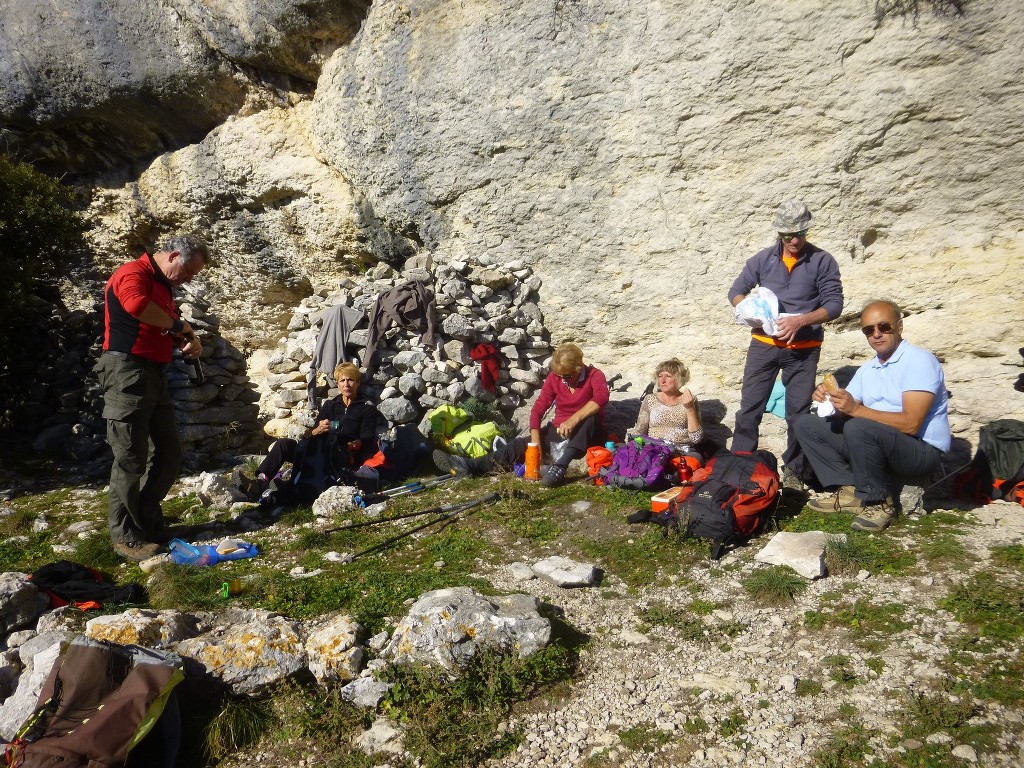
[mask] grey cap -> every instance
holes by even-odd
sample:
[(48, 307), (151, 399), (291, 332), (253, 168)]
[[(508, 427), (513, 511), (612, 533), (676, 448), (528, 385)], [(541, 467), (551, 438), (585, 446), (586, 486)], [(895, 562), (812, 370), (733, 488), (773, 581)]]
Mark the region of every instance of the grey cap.
[(783, 202), (778, 208), (772, 223), (775, 230), (779, 232), (799, 232), (809, 229), (812, 223), (812, 216), (806, 205), (798, 199), (791, 199)]

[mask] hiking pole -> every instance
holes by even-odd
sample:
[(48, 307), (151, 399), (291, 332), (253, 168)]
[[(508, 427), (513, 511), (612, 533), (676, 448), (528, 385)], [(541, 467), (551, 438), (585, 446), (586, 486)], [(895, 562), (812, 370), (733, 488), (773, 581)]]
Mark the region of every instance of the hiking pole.
[(420, 481), (413, 481), (404, 485), (366, 496), (356, 495), (353, 500), (359, 506), (363, 507), (393, 498), (415, 493), (456, 478), (457, 474), (453, 471), (447, 474)]
[(324, 534), (329, 534), (346, 530), (350, 530), (390, 522), (433, 514), (439, 514), (444, 513), (461, 505), (461, 503), (438, 507), (433, 507), (429, 509), (369, 520), (351, 523), (320, 531)]
[(424, 529), (446, 521), (454, 520), (459, 515), (471, 509), (500, 500), (501, 494), (493, 493), (479, 499), (439, 508), (438, 512), (448, 509), (445, 513), (434, 519), (404, 531), (381, 542), (345, 558), (342, 562), (349, 563), (358, 558), (385, 548)]
[[(321, 531), (322, 534), (327, 534), (390, 522), (433, 514), (443, 514), (461, 508), (467, 504), (476, 505), (482, 503), (478, 500), (472, 500), (468, 502), (454, 502), (447, 505), (434, 507), (424, 510), (352, 523)], [(520, 491), (510, 491), (512, 492), (497, 494), (506, 498), (525, 498), (526, 494)]]

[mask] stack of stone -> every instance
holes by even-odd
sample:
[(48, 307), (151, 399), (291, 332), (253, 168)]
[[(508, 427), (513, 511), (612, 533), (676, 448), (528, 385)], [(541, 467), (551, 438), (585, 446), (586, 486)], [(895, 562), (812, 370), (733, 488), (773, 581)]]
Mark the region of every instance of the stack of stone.
[[(325, 310), (340, 303), (367, 315), (378, 295), (411, 280), (423, 283), (434, 295), (435, 335), (429, 343), (422, 343), (419, 330), (394, 326), (386, 330), (377, 345), (372, 375), (363, 381), (361, 394), (376, 402), (382, 415), (394, 424), (416, 422), (428, 411), (444, 403), (457, 404), (467, 396), (495, 404), (508, 414), (528, 400), (546, 376), (551, 347), (538, 302), (541, 279), (520, 261), (499, 265), (482, 255), (472, 261), (438, 260), (421, 256), (411, 258), (400, 272), (382, 262), (358, 279), (345, 279), (335, 291), (323, 291), (304, 300), (292, 316), (287, 337), (269, 363), (268, 390), (261, 404), (270, 417), (266, 430), (272, 437), (296, 436), (312, 425), (314, 416), (307, 397), (307, 376)], [(489, 391), (481, 384), (480, 365), (469, 357), (472, 349), (481, 342), (493, 344), (501, 358), (495, 393)], [(369, 335), (364, 319), (349, 332), (346, 357), (360, 365)], [(315, 399), (336, 395), (336, 390), (328, 390), (321, 373)]]
[(202, 288), (194, 283), (182, 285), (179, 306), (180, 314), (196, 331), (203, 344), (201, 363), (206, 382), (198, 384), (193, 366), (176, 356), (167, 373), (181, 438), (186, 452), (186, 464), (197, 467), (222, 454), (226, 454), (248, 445), (258, 431), (259, 395), (253, 382), (249, 379), (244, 355), (219, 335), (219, 322), (210, 312), (210, 305)]
[[(195, 384), (193, 367), (176, 355), (167, 374), (184, 450), (186, 466), (195, 467), (219, 461), (252, 442), (259, 429), (256, 385), (247, 378), (245, 356), (219, 335), (219, 323), (210, 313), (210, 306), (198, 284), (188, 284), (181, 289), (178, 302), (182, 315), (196, 330), (203, 343), (201, 364), (207, 379), (202, 385)], [(41, 406), (45, 403), (48, 412), (41, 421), (44, 428), (34, 437), (33, 448), (42, 453), (63, 454), (80, 462), (95, 459), (98, 467), (106, 464), (105, 422), (102, 417), (103, 397), (93, 367), (102, 350), (102, 307), (101, 303), (90, 310), (76, 310), (56, 317), (54, 338), (58, 340), (52, 362), (40, 369), (39, 397)]]

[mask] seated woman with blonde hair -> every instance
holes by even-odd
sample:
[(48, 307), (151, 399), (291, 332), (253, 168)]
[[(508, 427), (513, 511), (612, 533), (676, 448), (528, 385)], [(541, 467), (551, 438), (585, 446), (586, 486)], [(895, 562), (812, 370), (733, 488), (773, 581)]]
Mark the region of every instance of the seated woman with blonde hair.
[[(358, 366), (348, 362), (342, 362), (334, 369), (334, 379), (340, 393), (321, 405), (310, 435), (303, 442), (314, 440), (328, 441), (333, 466), (340, 469), (358, 468), (377, 451), (376, 431), (378, 412), (375, 406), (364, 398), (358, 397), (361, 375)], [(241, 470), (235, 470), (234, 480), (237, 487), (251, 501), (258, 500), (285, 463), (295, 460), (301, 442), (288, 438), (282, 438), (273, 443), (267, 456), (258, 467), (256, 477), (250, 478)]]
[(697, 400), (685, 386), (690, 377), (689, 371), (679, 359), (673, 358), (658, 364), (653, 375), (658, 389), (642, 399), (637, 421), (631, 433), (669, 442), (682, 448), (690, 448), (701, 442), (704, 436)]

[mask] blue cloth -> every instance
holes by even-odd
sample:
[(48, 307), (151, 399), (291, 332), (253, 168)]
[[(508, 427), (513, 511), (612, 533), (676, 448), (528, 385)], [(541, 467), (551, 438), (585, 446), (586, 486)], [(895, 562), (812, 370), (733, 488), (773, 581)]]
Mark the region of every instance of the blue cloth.
[(785, 404), (786, 389), (781, 379), (777, 379), (770, 394), (768, 402), (765, 407), (765, 411), (783, 419), (786, 419)]
[(901, 412), (903, 408), (903, 393), (909, 391), (930, 392), (935, 396), (916, 437), (944, 452), (949, 451), (951, 435), (948, 417), (948, 394), (941, 365), (933, 354), (904, 340), (885, 363), (880, 362), (877, 356), (857, 370), (846, 391), (867, 407), (884, 412)]
[(180, 539), (173, 539), (168, 546), (169, 553), (173, 562), (180, 565), (190, 565), (211, 566), (223, 561), (242, 559), (253, 557), (258, 554), (258, 548), (253, 544), (242, 542), (245, 546), (225, 554), (218, 553), (216, 545), (203, 544), (195, 545), (190, 544)]

